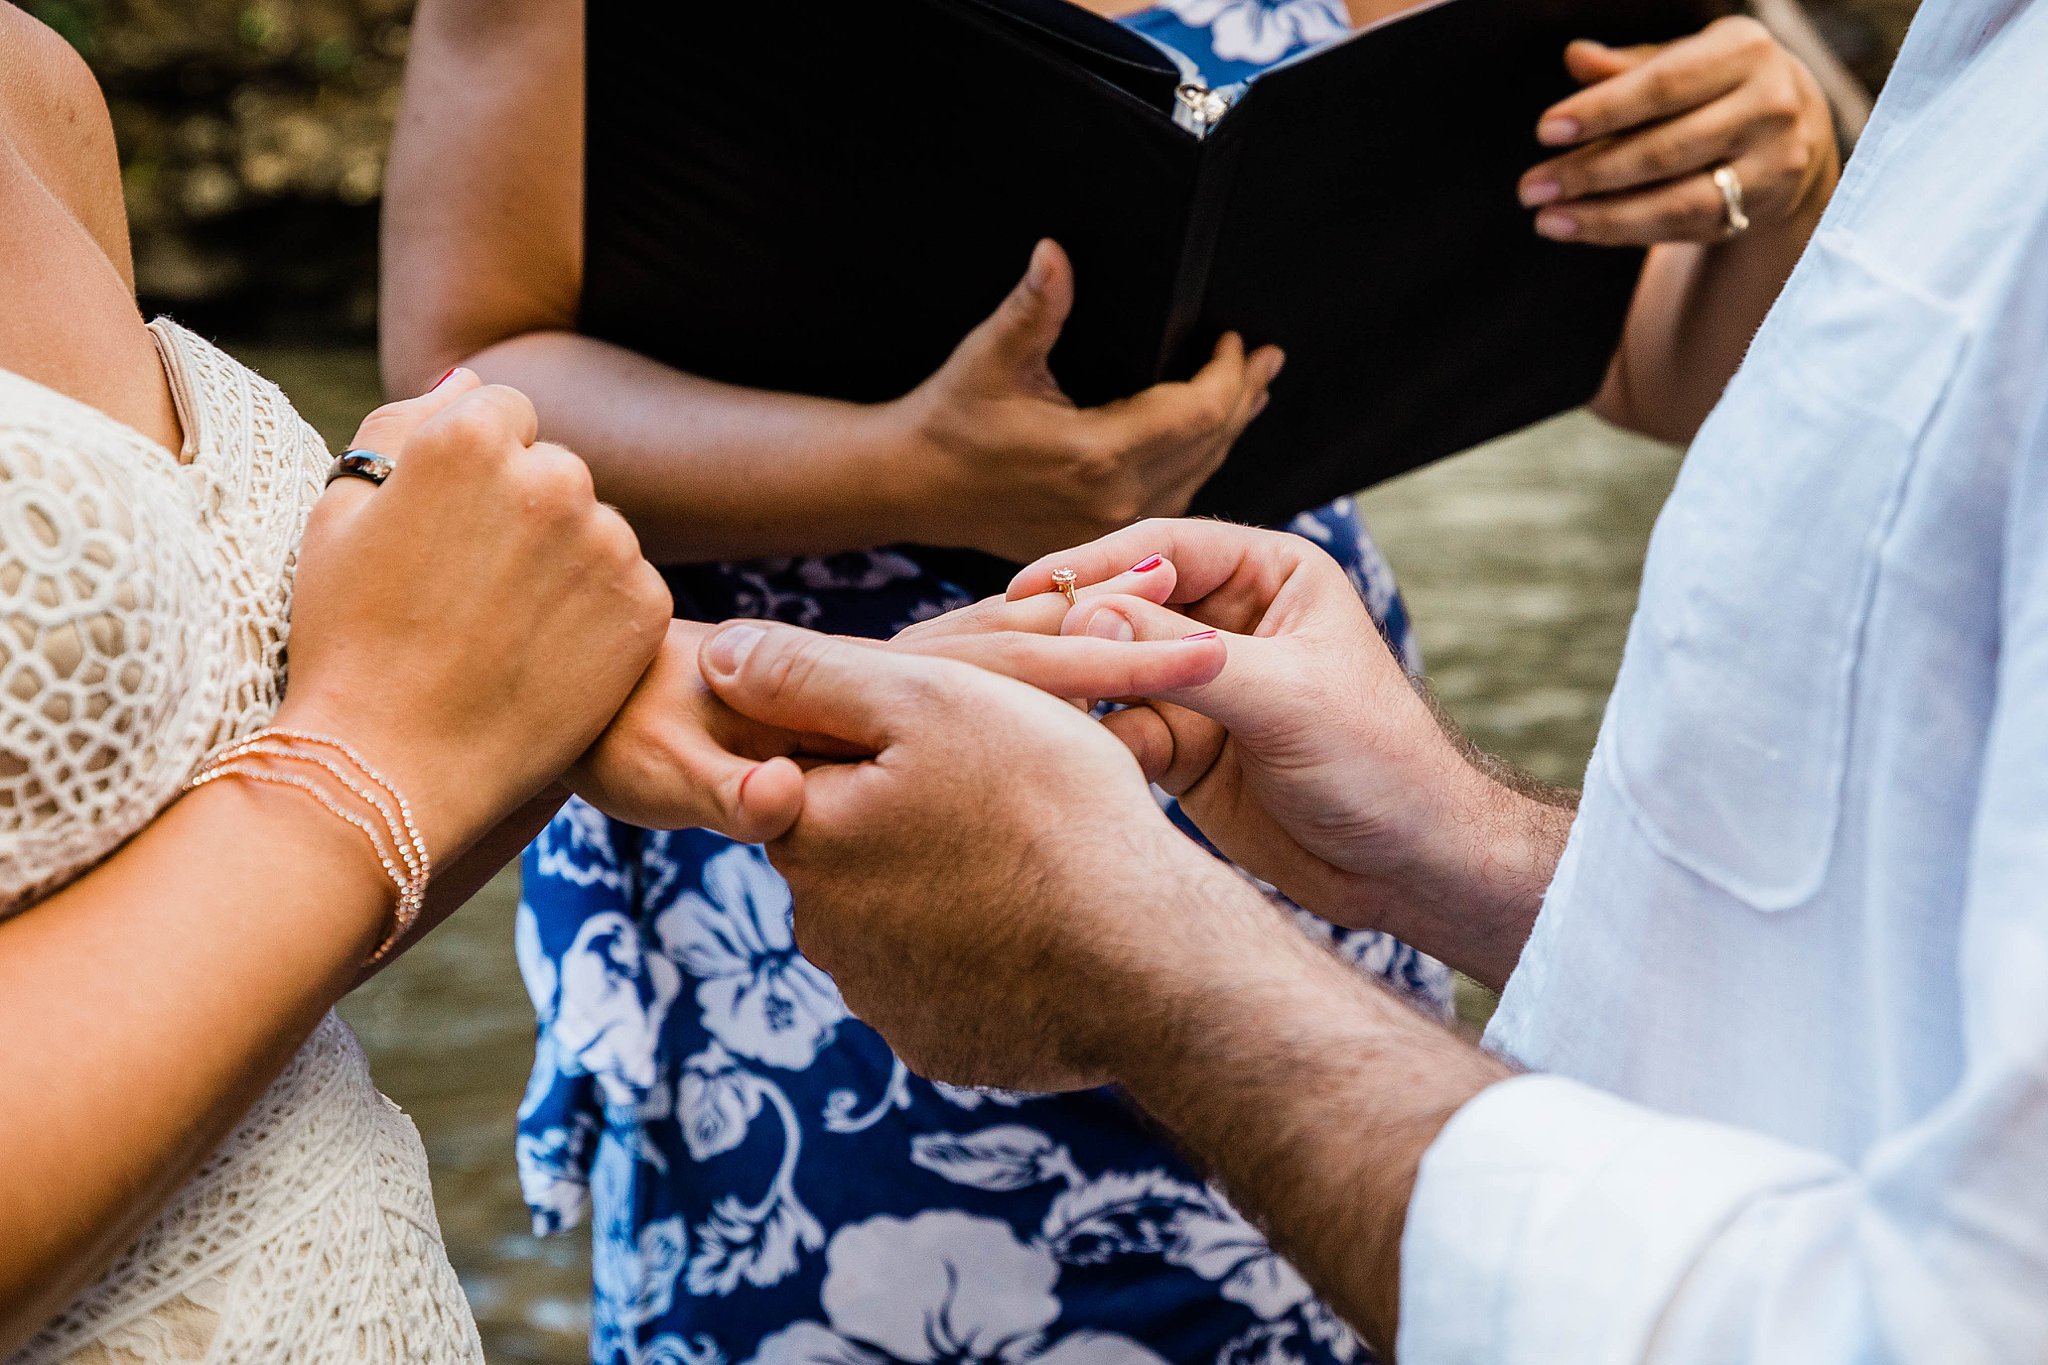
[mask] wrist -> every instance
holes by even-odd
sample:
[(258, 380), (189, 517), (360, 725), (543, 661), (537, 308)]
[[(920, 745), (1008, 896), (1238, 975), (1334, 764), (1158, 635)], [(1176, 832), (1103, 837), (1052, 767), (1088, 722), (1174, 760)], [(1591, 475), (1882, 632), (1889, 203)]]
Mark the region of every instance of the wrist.
[(938, 514), (939, 464), (935, 448), (929, 443), (912, 409), (914, 396), (855, 408), (849, 447), (857, 453), (850, 471), (861, 497), (874, 500), (876, 521), (887, 529), (889, 542), (913, 539), (929, 543), (933, 539), (930, 527), (918, 524)]
[(1078, 1043), (1088, 1066), (1129, 1086), (1150, 1061), (1173, 1053), (1193, 1019), (1213, 1010), (1217, 996), (1251, 990), (1257, 981), (1285, 978), (1300, 971), (1300, 950), (1313, 947), (1273, 901), (1229, 865), (1176, 833), (1173, 846), (1125, 867), (1135, 874), (1113, 880), (1090, 877), (1085, 894), (1098, 899), (1114, 898), (1121, 907), (1117, 918), (1132, 925), (1131, 932), (1101, 935), (1092, 946), (1097, 959), (1079, 976), (1098, 1005), (1081, 1014), (1087, 1031)]
[(1498, 990), (1514, 967), (1562, 855), (1575, 813), (1567, 798), (1532, 795), (1456, 754), (1449, 756), (1442, 779), (1427, 786), (1434, 798), (1415, 803), (1416, 831), (1408, 843), (1411, 853), (1401, 866), (1382, 869), (1362, 880), (1378, 927)]
[(861, 408), (854, 445), (861, 450), (861, 495), (879, 499), (883, 518), (893, 529), (889, 539), (952, 548), (976, 548), (979, 528), (974, 521), (975, 498), (952, 447), (939, 428), (933, 406), (919, 389), (901, 398)]
[(1140, 969), (1113, 980), (1098, 998), (1119, 1003), (1100, 1020), (1099, 1067), (1149, 1112), (1169, 1124), (1190, 1091), (1190, 1078), (1207, 1074), (1225, 1041), (1275, 1030), (1282, 1036), (1298, 1035), (1297, 1009), (1318, 1018), (1352, 985), (1355, 974), (1322, 945), (1300, 931), (1290, 912), (1220, 861), (1204, 856), (1214, 869), (1176, 884), (1173, 927)]
[[(256, 781), (217, 780), (183, 794), (176, 807), (181, 819), (217, 822), (220, 828), (231, 831), (240, 850), (261, 849), (274, 866), (289, 868), (293, 924), (337, 945), (337, 962), (352, 978), (388, 935), (396, 920), (397, 893), (362, 832), (339, 818), (305, 790)], [(230, 857), (219, 864), (224, 871), (236, 861)]]
[(410, 739), (396, 726), (357, 707), (331, 703), (304, 688), (288, 697), (270, 724), (275, 728), (301, 731), (346, 743), (405, 800), (434, 862), (445, 867), (533, 794), (501, 790), (489, 774), (518, 770), (513, 762), (494, 764), (474, 754)]

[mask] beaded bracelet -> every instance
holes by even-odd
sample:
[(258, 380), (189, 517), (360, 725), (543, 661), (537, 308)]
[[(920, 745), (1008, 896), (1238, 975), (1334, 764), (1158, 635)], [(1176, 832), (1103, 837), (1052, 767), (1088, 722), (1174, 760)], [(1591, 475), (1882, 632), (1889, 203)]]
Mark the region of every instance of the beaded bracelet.
[[(365, 834), (382, 868), (397, 889), (398, 898), (391, 931), (368, 960), (368, 965), (379, 964), (416, 924), (422, 910), (431, 873), (431, 859), (406, 798), (348, 743), (327, 735), (280, 727), (266, 727), (225, 746), (208, 759), (186, 786), (187, 792), (230, 776), (304, 791), (328, 812)], [(319, 780), (250, 764), (252, 758), (307, 764), (322, 771), (383, 823), (383, 836), (364, 814), (350, 810)], [(344, 764), (302, 746), (315, 746), (340, 756)]]

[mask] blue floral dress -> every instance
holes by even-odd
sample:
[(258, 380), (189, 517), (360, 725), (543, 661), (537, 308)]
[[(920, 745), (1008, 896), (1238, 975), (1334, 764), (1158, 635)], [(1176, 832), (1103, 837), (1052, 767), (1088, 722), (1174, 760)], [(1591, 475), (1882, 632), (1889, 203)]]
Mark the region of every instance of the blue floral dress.
[[(832, 982), (793, 947), (790, 894), (761, 851), (703, 831), (643, 832), (573, 801), (525, 854), (518, 959), (540, 1018), (536, 1064), (520, 1112), (517, 1155), (524, 1194), (543, 1233), (592, 1219), (595, 1292), (591, 1353), (598, 1365), (1149, 1364), (1354, 1365), (1364, 1349), (1263, 1239), (1112, 1091), (1045, 1097), (957, 1089), (912, 1077), (878, 1035), (848, 1015)], [(965, 603), (967, 594), (908, 550), (692, 567), (672, 574), (679, 615), (769, 617), (837, 632), (882, 636)], [(1347, 29), (1341, 0), (1171, 0), (1128, 21), (1190, 61), (1218, 89)], [(1292, 523), (1342, 562), (1396, 651), (1416, 666), (1409, 625), (1390, 573), (1347, 498)], [(1449, 976), (1439, 964), (1380, 934), (1342, 932), (1297, 911), (1304, 929), (1431, 1008), (1446, 1008)]]

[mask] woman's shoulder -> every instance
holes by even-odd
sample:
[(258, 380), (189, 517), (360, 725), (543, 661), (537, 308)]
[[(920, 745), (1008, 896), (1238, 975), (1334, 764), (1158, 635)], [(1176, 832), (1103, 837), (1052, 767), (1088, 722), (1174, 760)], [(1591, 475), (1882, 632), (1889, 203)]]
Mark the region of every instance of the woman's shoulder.
[(0, 141), (4, 141), (92, 236), (132, 289), (129, 241), (118, 158), (110, 114), (93, 73), (78, 52), (57, 33), (13, 5), (0, 2)]
[(119, 164), (109, 114), (91, 70), (65, 40), (14, 6), (0, 1), (0, 206), (0, 298), (0, 365), (89, 405), (175, 449), (180, 429), (157, 354), (136, 304)]

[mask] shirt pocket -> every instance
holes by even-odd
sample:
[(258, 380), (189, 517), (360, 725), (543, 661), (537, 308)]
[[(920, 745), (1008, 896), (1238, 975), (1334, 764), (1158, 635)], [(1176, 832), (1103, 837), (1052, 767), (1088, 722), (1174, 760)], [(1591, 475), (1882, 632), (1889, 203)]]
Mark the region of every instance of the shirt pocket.
[(1945, 304), (1878, 277), (1841, 238), (1816, 241), (1788, 287), (1789, 312), (1768, 324), (1728, 395), (1703, 429), (1653, 536), (1640, 601), (1610, 710), (1603, 763), (1656, 851), (1758, 910), (1784, 910), (1808, 901), (1825, 881), (1840, 821), (1853, 718), (1856, 675), (1886, 544), (1908, 491), (1924, 433), (1960, 359), (1967, 328)]

